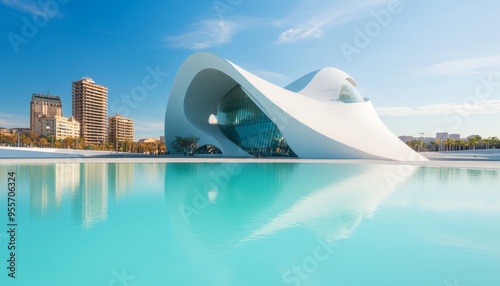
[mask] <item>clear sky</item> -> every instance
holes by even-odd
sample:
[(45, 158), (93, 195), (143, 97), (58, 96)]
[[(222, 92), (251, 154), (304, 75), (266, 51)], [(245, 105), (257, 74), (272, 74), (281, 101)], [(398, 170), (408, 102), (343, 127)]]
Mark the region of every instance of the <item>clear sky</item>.
[[(0, 0), (0, 96), (0, 127), (29, 127), (29, 103), (32, 93), (49, 93), (60, 96), (63, 102), (63, 116), (71, 116), (71, 82), (86, 76), (109, 88), (109, 116), (119, 112), (135, 120), (135, 139), (163, 136), (163, 123), (167, 99), (178, 68), (186, 57), (198, 51), (208, 51), (228, 59), (255, 74), (282, 86), (314, 70), (328, 66), (340, 68), (357, 80), (359, 93), (371, 100), (382, 120), (397, 135), (419, 136), (418, 132), (425, 132), (425, 136), (435, 136), (435, 132), (446, 131), (466, 135), (500, 136), (500, 2), (491, 0), (419, 1), (360, 0), (356, 1), (312, 0), (306, 1), (288, 0), (284, 1), (242, 0), (151, 1)], [(129, 101), (123, 100), (143, 85), (143, 78), (153, 74), (147, 93), (137, 100)]]

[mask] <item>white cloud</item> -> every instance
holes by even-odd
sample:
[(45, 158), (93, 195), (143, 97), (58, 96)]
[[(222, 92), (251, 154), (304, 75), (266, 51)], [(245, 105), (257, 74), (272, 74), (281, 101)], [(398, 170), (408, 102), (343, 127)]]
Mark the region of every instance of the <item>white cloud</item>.
[(152, 121), (138, 120), (134, 120), (134, 130), (136, 139), (139, 138), (145, 138), (154, 137), (156, 138), (164, 135), (164, 122), (160, 121)]
[(10, 128), (23, 127), (29, 127), (29, 119), (27, 118), (15, 115), (0, 113), (0, 127)]
[(433, 115), (456, 114), (462, 115), (483, 114), (489, 114), (500, 113), (500, 100), (483, 100), (483, 101), (460, 103), (450, 103), (427, 105), (415, 107), (379, 107), (375, 108), (378, 115), (381, 116), (402, 116), (425, 115)]
[(281, 33), (275, 43), (292, 43), (301, 40), (311, 38), (320, 38), (323, 36), (325, 28), (329, 24), (329, 20), (318, 21), (320, 20), (314, 20), (304, 24), (299, 25), (294, 28), (289, 29)]
[(363, 18), (371, 15), (368, 10), (373, 9), (379, 6), (387, 4), (390, 0), (357, 1), (356, 6), (349, 2), (339, 5), (337, 1), (327, 0), (329, 1), (307, 1), (301, 2), (292, 13), (283, 19), (275, 22), (275, 26), (282, 27), (289, 26), (286, 30), (281, 33), (274, 43), (278, 44), (293, 43), (302, 40), (313, 38), (320, 38), (329, 30), (337, 26)]
[(50, 15), (39, 5), (34, 1), (28, 0), (0, 0), (1, 4), (8, 7), (19, 11), (27, 14), (36, 15), (46, 16), (48, 15), (50, 17), (55, 15)]
[(198, 22), (192, 25), (192, 30), (179, 35), (171, 36), (166, 36), (165, 40), (169, 46), (177, 48), (187, 48), (193, 50), (201, 50), (216, 46), (223, 44), (229, 43), (239, 27), (235, 22), (220, 19), (214, 20), (209, 19)]
[(500, 67), (500, 56), (488, 56), (484, 57), (465, 58), (446, 61), (438, 63), (425, 67), (416, 70), (415, 74), (421, 76), (450, 75), (475, 75), (491, 73), (499, 73)]

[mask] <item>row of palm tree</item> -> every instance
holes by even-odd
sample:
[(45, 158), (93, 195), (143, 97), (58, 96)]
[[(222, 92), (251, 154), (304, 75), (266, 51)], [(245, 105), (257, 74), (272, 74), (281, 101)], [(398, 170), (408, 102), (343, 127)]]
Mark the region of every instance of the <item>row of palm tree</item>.
[(130, 140), (125, 141), (114, 144), (109, 143), (89, 144), (81, 137), (67, 137), (63, 139), (54, 140), (54, 136), (40, 136), (32, 132), (28, 132), (26, 133), (19, 133), (19, 139), (18, 135), (8, 134), (0, 134), (0, 145), (17, 146), (19, 140), (20, 146), (27, 147), (54, 148), (59, 148), (85, 150), (93, 150), (110, 151), (155, 154), (166, 154), (166, 147), (164, 143), (144, 143), (134, 142)]
[(434, 141), (427, 143), (419, 139), (412, 140), (407, 142), (407, 145), (416, 151), (456, 151), (465, 150), (488, 149), (500, 149), (500, 139), (497, 137), (493, 137), (483, 138), (477, 134), (466, 139), (455, 139), (451, 138), (443, 139), (438, 138)]

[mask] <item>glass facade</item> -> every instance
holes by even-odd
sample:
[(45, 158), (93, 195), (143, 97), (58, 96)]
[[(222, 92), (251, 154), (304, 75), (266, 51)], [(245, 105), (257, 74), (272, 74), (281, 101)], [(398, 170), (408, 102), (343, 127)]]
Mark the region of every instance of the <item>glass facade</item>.
[(221, 150), (217, 147), (213, 145), (209, 144), (207, 144), (197, 148), (193, 153), (196, 154), (210, 154), (214, 155), (217, 154), (222, 154)]
[(269, 157), (273, 156), (284, 157), (297, 157), (296, 155), (287, 144), (285, 139), (278, 128), (260, 109), (248, 96), (244, 90), (238, 85), (228, 92), (217, 106), (217, 123), (220, 129), (228, 139), (250, 154), (259, 157)]
[(339, 96), (339, 101), (346, 103), (364, 102), (363, 98), (355, 88), (349, 81), (345, 80), (344, 84), (342, 85), (341, 90)]

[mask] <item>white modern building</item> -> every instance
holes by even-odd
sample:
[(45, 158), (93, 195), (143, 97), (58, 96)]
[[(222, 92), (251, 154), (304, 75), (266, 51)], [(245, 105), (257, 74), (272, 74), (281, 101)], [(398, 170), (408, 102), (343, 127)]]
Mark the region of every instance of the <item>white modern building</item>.
[(327, 159), (385, 159), (403, 161), (423, 161), (428, 160), (416, 153), (393, 134), (382, 122), (377, 115), (369, 99), (364, 98), (355, 90), (356, 83), (347, 73), (335, 68), (325, 68), (310, 73), (282, 88), (256, 76), (229, 61), (208, 53), (198, 53), (187, 58), (180, 68), (168, 99), (165, 120), (165, 137), (168, 147), (176, 136), (188, 136), (193, 135), (200, 138), (200, 150), (205, 150), (206, 145), (216, 146), (225, 157), (289, 157)]
[(55, 136), (55, 140), (65, 139), (67, 137), (71, 137), (76, 138), (80, 136), (80, 124), (77, 120), (72, 117), (70, 118), (59, 116), (47, 116), (43, 115), (36, 118), (34, 124), (34, 132), (42, 136)]

